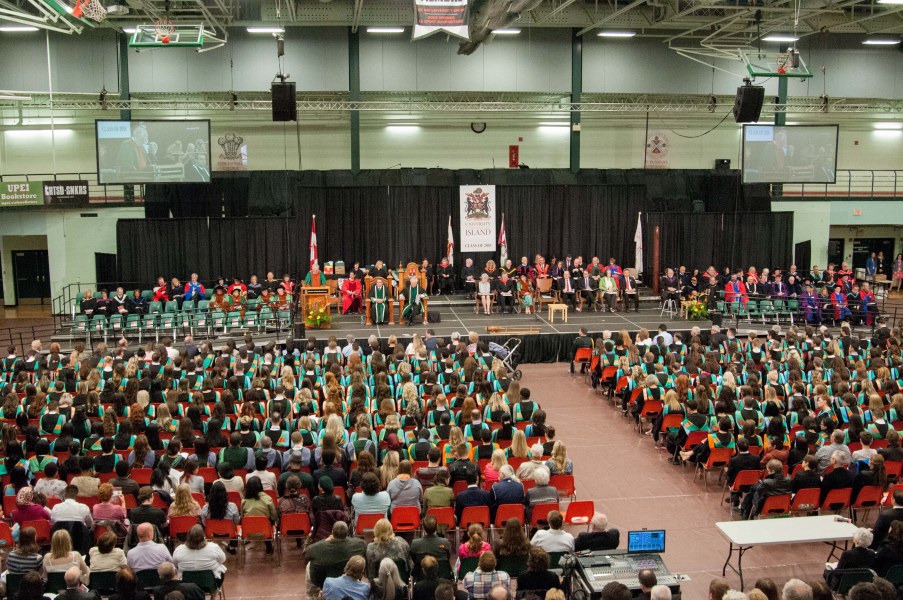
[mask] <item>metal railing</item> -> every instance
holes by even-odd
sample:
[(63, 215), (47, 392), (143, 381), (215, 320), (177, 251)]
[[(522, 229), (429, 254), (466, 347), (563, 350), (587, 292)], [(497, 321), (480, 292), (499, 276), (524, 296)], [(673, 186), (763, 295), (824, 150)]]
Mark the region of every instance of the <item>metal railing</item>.
[(785, 199), (793, 197), (832, 198), (854, 197), (858, 199), (888, 199), (903, 198), (903, 190), (897, 186), (903, 183), (903, 171), (893, 170), (838, 170), (835, 184), (783, 184), (783, 189), (781, 195)]
[(17, 353), (21, 354), (28, 350), (34, 340), (41, 340), (45, 348), (48, 342), (58, 329), (58, 325), (52, 324), (7, 328), (0, 329), (0, 348), (5, 352), (7, 346), (11, 345), (17, 347)]
[[(144, 184), (136, 184), (131, 186), (119, 185), (103, 185), (98, 183), (97, 174), (93, 172), (71, 172), (67, 173), (55, 173), (7, 174), (0, 176), (0, 182), (20, 182), (82, 180), (88, 181), (89, 191), (89, 204), (119, 204), (144, 203)], [(132, 187), (132, 194), (127, 193), (127, 187)], [(68, 208), (63, 205), (59, 208)]]

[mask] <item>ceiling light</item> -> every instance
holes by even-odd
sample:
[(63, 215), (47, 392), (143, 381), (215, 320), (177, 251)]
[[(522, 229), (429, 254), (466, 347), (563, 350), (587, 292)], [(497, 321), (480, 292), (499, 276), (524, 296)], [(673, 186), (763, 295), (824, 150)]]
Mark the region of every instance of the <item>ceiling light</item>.
[(507, 29), (499, 29), (493, 30), (493, 34), (504, 35), (516, 35), (521, 33), (521, 29), (512, 28)]
[(880, 4), (885, 4), (898, 5), (903, 4), (903, 0), (878, 0), (879, 5)]
[(32, 100), (31, 96), (23, 96), (19, 95), (11, 94), (0, 93), (0, 100), (26, 101), (30, 101)]
[(403, 27), (368, 27), (367, 30), (368, 33), (385, 33), (389, 34), (402, 33), (405, 31)]
[(773, 34), (771, 35), (767, 35), (761, 39), (768, 42), (795, 42), (800, 39), (796, 36), (792, 35), (780, 34)]
[(19, 26), (5, 25), (0, 27), (0, 32), (31, 32), (38, 31), (38, 28), (33, 26), (24, 26), (26, 25)]
[(280, 27), (254, 26), (250, 26), (246, 28), (248, 33), (274, 34), (284, 33), (284, 28)]
[(635, 37), (636, 32), (630, 31), (602, 31), (597, 34), (598, 37), (628, 38)]
[(903, 130), (903, 123), (895, 122), (878, 122), (873, 125), (876, 130)]
[(862, 42), (863, 45), (895, 45), (900, 44), (900, 39), (868, 39)]
[(562, 127), (566, 127), (570, 125), (570, 121), (550, 121), (546, 122), (539, 122), (538, 124), (539, 126)]
[(137, 33), (137, 27), (126, 27), (128, 28), (123, 28), (123, 32), (127, 34), (133, 34)]

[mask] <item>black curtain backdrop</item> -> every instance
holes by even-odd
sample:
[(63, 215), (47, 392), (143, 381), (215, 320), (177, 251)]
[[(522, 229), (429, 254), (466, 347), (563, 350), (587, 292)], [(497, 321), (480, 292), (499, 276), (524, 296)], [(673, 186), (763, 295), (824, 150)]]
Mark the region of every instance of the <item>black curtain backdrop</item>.
[(651, 275), (652, 271), (654, 227), (659, 226), (661, 231), (660, 242), (661, 270), (682, 265), (703, 270), (713, 264), (720, 272), (725, 265), (745, 269), (752, 264), (760, 268), (788, 267), (792, 262), (793, 212), (745, 213), (651, 213), (644, 214), (643, 224), (644, 252), (644, 271)]

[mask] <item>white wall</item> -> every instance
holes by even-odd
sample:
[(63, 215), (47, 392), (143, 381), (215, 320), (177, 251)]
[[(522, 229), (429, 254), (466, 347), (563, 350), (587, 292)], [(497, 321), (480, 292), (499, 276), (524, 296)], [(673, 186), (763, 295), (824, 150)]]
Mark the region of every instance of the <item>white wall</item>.
[[(4, 305), (16, 304), (10, 251), (14, 249), (40, 249), (44, 247), (48, 248), (52, 295), (57, 295), (65, 285), (78, 282), (93, 282), (95, 278), (95, 252), (116, 253), (116, 222), (121, 218), (144, 218), (144, 207), (108, 208), (56, 211), (5, 211), (0, 222), (0, 239), (2, 243), (2, 273), (4, 285)], [(46, 236), (46, 245), (42, 245), (43, 239), (23, 238), (17, 236)], [(98, 217), (82, 217), (81, 213), (96, 214)]]

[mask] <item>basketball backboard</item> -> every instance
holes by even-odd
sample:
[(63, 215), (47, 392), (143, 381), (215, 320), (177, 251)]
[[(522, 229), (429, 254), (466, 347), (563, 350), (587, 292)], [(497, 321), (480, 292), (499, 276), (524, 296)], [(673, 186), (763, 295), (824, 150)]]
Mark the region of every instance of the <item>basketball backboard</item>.
[(811, 78), (813, 75), (798, 52), (789, 51), (773, 53), (760, 52), (753, 49), (739, 51), (749, 74), (752, 78), (761, 77)]
[(204, 43), (204, 25), (199, 23), (173, 23), (162, 29), (158, 24), (150, 24), (138, 25), (135, 32), (131, 37), (129, 43), (129, 47), (147, 48), (194, 47), (202, 47)]

